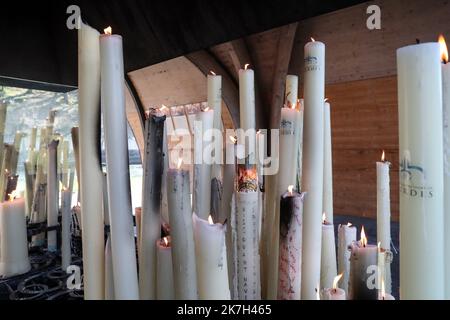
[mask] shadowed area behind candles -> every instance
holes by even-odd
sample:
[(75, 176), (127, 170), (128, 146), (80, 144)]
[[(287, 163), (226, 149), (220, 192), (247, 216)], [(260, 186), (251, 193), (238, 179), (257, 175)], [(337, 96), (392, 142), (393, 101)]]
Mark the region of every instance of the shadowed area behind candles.
[[(365, 233), (369, 244), (377, 245), (377, 229), (376, 231), (377, 224), (376, 219), (352, 216), (340, 215), (335, 215), (334, 218), (335, 235), (336, 239), (335, 243), (338, 244), (337, 235), (338, 235), (337, 230), (339, 224), (346, 224), (349, 222), (357, 227), (357, 240), (361, 239), (360, 238), (361, 227), (364, 226)], [(399, 222), (391, 222), (391, 235), (392, 241), (391, 246), (391, 250), (393, 254), (393, 260), (391, 265), (392, 287), (392, 294), (398, 301), (399, 297), (399, 252), (400, 254), (399, 245)]]

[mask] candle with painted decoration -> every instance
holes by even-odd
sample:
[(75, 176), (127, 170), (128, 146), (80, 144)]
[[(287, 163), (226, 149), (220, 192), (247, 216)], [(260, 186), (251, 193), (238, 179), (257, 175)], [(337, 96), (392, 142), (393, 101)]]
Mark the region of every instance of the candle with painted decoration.
[[(383, 257), (390, 252), (391, 232), (390, 229), (390, 221), (391, 217), (390, 206), (390, 182), (389, 171), (390, 163), (385, 160), (385, 152), (383, 149), (381, 161), (376, 163), (377, 173), (377, 241), (383, 250)], [(380, 270), (386, 285), (387, 292), (391, 293), (391, 283), (390, 264), (383, 264), (383, 270)], [(384, 257), (382, 261), (385, 261)]]
[(325, 213), (323, 213), (322, 234), (322, 240), (321, 263), (321, 288), (332, 288), (333, 281), (337, 274), (336, 253), (335, 245), (334, 226), (333, 224), (327, 221), (327, 217)]
[(5, 277), (10, 277), (16, 275), (23, 274), (29, 271), (31, 267), (28, 256), (28, 252), (27, 233), (25, 217), (25, 202), (23, 198), (16, 198), (17, 192), (13, 191), (9, 196), (10, 200), (5, 201), (0, 203), (0, 276)]
[(230, 295), (228, 273), (228, 268), (226, 252), (225, 234), (226, 230), (226, 225), (219, 223), (214, 223), (211, 216), (206, 220), (200, 218), (194, 213), (193, 218), (193, 222), (195, 246), (197, 271), (197, 275), (199, 299), (204, 300), (230, 300)]
[(110, 216), (111, 236), (115, 298), (127, 300), (139, 298), (136, 256), (136, 250), (132, 220), (132, 211), (130, 193), (130, 183), (128, 159), (128, 140), (125, 104), (122, 39), (121, 35), (113, 35), (109, 27), (100, 37), (101, 85), (101, 96), (108, 179), (108, 195)]
[(377, 300), (378, 296), (378, 291), (376, 285), (377, 260), (378, 256), (378, 247), (374, 245), (369, 245), (364, 231), (364, 227), (362, 227), (361, 234), (361, 238), (359, 242), (355, 242), (351, 244), (351, 255), (350, 259), (351, 263), (350, 270), (349, 294), (352, 300)]
[[(449, 194), (450, 190), (450, 65), (448, 62), (448, 51), (444, 37), (440, 35), (439, 40), (441, 50), (442, 70), (442, 85), (443, 107), (443, 141), (444, 163), (444, 194)], [(450, 197), (444, 197), (444, 246), (445, 270), (450, 269)], [(445, 299), (450, 299), (450, 275), (447, 271), (445, 275)]]
[(440, 61), (440, 45), (436, 43), (422, 43), (403, 47), (397, 50), (399, 129), (400, 186), (400, 296), (404, 299), (443, 299), (445, 278), (444, 259), (444, 214), (444, 190), (442, 108), (442, 67)]
[(322, 223), (321, 219), (323, 202), (323, 188), (324, 132), (323, 128), (324, 122), (324, 107), (323, 107), (325, 87), (325, 44), (314, 40), (307, 43), (304, 49), (305, 54), (304, 77), (304, 134), (302, 190), (308, 191), (308, 195), (305, 199), (304, 206), (304, 216), (302, 266), (302, 299), (313, 300), (316, 298), (316, 286), (320, 281)]
[(211, 188), (211, 154), (205, 151), (211, 136), (211, 130), (213, 127), (214, 115), (214, 111), (208, 107), (196, 114), (196, 118), (194, 124), (194, 176), (193, 209), (196, 214), (203, 219), (207, 219), (210, 212)]
[(156, 279), (156, 298), (159, 300), (173, 300), (175, 295), (174, 294), (174, 290), (172, 256), (172, 249), (171, 244), (170, 237), (165, 237), (156, 241), (156, 258), (157, 262)]
[(340, 274), (335, 277), (334, 278), (332, 284), (332, 288), (326, 288), (322, 290), (321, 295), (321, 300), (346, 300), (346, 294), (344, 290), (340, 288), (338, 288), (338, 283), (342, 277), (343, 275), (344, 274)]

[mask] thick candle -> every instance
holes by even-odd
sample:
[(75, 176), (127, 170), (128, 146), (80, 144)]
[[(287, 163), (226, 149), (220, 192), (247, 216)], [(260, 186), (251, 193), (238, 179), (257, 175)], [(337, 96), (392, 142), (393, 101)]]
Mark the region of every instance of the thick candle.
[(338, 283), (340, 279), (341, 279), (343, 275), (341, 274), (334, 277), (332, 284), (332, 288), (326, 288), (321, 291), (321, 300), (346, 300), (346, 294), (344, 290), (340, 288), (338, 288)]
[(122, 43), (122, 37), (118, 35), (105, 34), (100, 36), (101, 76), (101, 96), (106, 153), (108, 181), (108, 191), (111, 231), (111, 240), (114, 276), (114, 282), (115, 298), (124, 300), (129, 299), (139, 299), (139, 294), (136, 257), (136, 248), (133, 230), (128, 157), (128, 146), (127, 123), (125, 110), (124, 79)]
[(323, 170), (324, 132), (323, 128), (324, 122), (324, 109), (323, 105), (324, 97), (325, 75), (325, 45), (320, 42), (314, 41), (306, 44), (304, 50), (305, 63), (304, 70), (304, 102), (303, 165), (302, 190), (308, 193), (305, 198), (304, 207), (304, 216), (302, 266), (302, 299), (312, 300), (316, 300), (316, 287), (320, 280), (322, 221), (321, 221), (323, 201)]
[(334, 278), (337, 276), (337, 265), (335, 243), (334, 225), (327, 221), (327, 217), (324, 213), (323, 219), (322, 230), (322, 241), (321, 264), (321, 288), (331, 288), (333, 283)]
[(444, 244), (443, 225), (444, 221), (443, 210), (444, 202), (443, 191), (444, 187), (443, 154), (442, 104), (442, 74), (439, 47), (439, 43), (425, 43), (403, 47), (397, 50), (398, 97), (399, 101), (399, 127), (400, 185), (400, 291), (401, 299), (444, 299)]
[(170, 241), (170, 237), (166, 237), (162, 239), (159, 239), (156, 243), (156, 256), (157, 264), (156, 275), (157, 273), (156, 282), (156, 298), (159, 300), (173, 300), (175, 296), (174, 293), (173, 270), (172, 254), (172, 250)]
[(351, 253), (349, 247), (356, 239), (356, 235), (357, 229), (349, 223), (346, 225), (339, 225), (338, 228), (338, 273), (343, 274), (343, 278), (340, 282), (339, 287), (344, 290), (348, 297), (348, 288), (350, 269), (350, 259)]

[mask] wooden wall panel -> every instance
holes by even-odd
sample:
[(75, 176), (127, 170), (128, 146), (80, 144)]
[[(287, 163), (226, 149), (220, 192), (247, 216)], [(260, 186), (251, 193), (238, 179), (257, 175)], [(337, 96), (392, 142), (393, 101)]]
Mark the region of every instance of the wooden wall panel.
[(335, 214), (340, 214), (370, 217), (376, 217), (376, 161), (380, 160), (382, 150), (385, 150), (387, 160), (392, 162), (391, 173), (391, 205), (393, 219), (398, 221), (398, 144), (397, 83), (396, 76), (391, 76), (380, 78), (327, 85), (326, 92), (331, 104), (332, 137), (333, 147), (333, 163), (334, 207)]

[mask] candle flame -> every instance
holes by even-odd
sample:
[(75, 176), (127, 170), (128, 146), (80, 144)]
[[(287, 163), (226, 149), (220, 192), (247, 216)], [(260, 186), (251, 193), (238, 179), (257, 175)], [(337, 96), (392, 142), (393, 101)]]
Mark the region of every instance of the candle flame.
[(211, 108), (207, 107), (201, 111), (206, 112)]
[(244, 70), (247, 70), (250, 64), (248, 62), (246, 65), (245, 63)]
[(322, 217), (322, 223), (325, 224), (326, 222), (326, 214), (327, 213), (323, 212)]
[(326, 98), (325, 97), (324, 102), (326, 102), (330, 99)]
[(351, 227), (352, 225), (353, 224), (349, 222), (347, 225), (347, 227)]
[(13, 201), (17, 196), (18, 198), (19, 192), (16, 190), (12, 191), (12, 192), (8, 194), (9, 200), (9, 201)]
[(211, 215), (209, 215), (208, 218), (208, 223), (211, 225), (215, 224), (214, 223)]
[(440, 46), (441, 58), (443, 63), (447, 63), (449, 58), (448, 55), (448, 51), (445, 39), (443, 35), (441, 34), (439, 37), (438, 41)]
[(337, 289), (337, 285), (341, 278), (342, 278), (343, 274), (342, 272), (341, 274), (340, 274), (335, 277), (334, 278), (333, 283), (333, 287), (331, 288), (336, 289)]
[(112, 30), (111, 26), (108, 26), (108, 27), (104, 29), (104, 33), (107, 35), (111, 35), (112, 34)]
[(383, 150), (382, 152), (381, 161), (384, 162), (385, 160), (385, 151)]
[(364, 225), (361, 230), (361, 237), (360, 242), (363, 247), (366, 247), (367, 245), (367, 240), (364, 229)]
[(381, 242), (382, 241), (378, 242), (377, 247), (379, 252), (381, 252)]
[(229, 137), (229, 138), (234, 145), (235, 143), (236, 145), (237, 141), (236, 137), (230, 136)]
[(320, 297), (320, 281), (317, 285), (316, 289), (315, 287), (316, 295), (316, 300), (321, 300)]
[(216, 74), (214, 71), (210, 70), (210, 74), (215, 76)]
[(312, 37), (310, 38), (312, 42), (313, 42), (317, 41)]
[(182, 158), (179, 158), (178, 161), (177, 165), (177, 169), (180, 169), (182, 164)]
[(261, 130), (258, 130), (256, 133), (256, 135), (260, 135), (261, 134)]
[(159, 110), (162, 111), (168, 108), (167, 107), (167, 106), (163, 104), (162, 104)]
[(164, 244), (167, 248), (168, 246), (169, 242), (167, 237), (163, 237)]
[(288, 191), (290, 195), (292, 195), (294, 186), (293, 185), (289, 185), (288, 187)]

